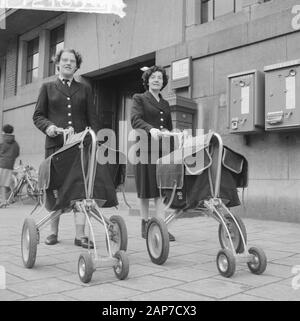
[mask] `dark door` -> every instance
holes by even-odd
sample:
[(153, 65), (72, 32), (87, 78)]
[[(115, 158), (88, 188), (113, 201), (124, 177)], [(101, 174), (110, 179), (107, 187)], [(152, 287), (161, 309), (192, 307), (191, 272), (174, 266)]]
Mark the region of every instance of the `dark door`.
[[(94, 85), (95, 99), (97, 107), (98, 116), (101, 121), (104, 128), (109, 128), (114, 130), (116, 137), (117, 145), (117, 149), (122, 149), (125, 145), (127, 150), (135, 143), (128, 143), (128, 135), (131, 129), (130, 114), (131, 111), (132, 97), (135, 93), (139, 93), (144, 91), (142, 85), (141, 77), (142, 73), (139, 68), (135, 68), (134, 72), (123, 73), (116, 76), (94, 81)], [(126, 192), (135, 192), (135, 186), (133, 166), (131, 163), (127, 162), (126, 171)]]

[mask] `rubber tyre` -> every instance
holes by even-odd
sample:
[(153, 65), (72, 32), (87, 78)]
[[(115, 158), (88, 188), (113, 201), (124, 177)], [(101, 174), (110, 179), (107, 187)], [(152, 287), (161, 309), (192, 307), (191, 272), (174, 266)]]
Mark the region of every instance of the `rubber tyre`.
[(159, 218), (153, 218), (148, 222), (147, 229), (146, 242), (147, 246), (147, 250), (149, 255), (152, 262), (158, 265), (161, 265), (165, 263), (168, 257), (169, 253), (169, 238), (167, 226), (163, 219)]
[(78, 271), (79, 279), (84, 283), (88, 283), (91, 281), (93, 273), (95, 270), (93, 261), (92, 257), (90, 253), (86, 252), (87, 253), (81, 253), (78, 260)]
[(118, 261), (113, 267), (114, 272), (116, 276), (119, 280), (123, 280), (127, 278), (129, 273), (129, 260), (127, 255), (125, 251), (121, 250), (121, 251), (116, 252), (114, 256)]
[[(232, 217), (228, 216), (225, 216), (226, 220), (229, 224), (229, 230), (233, 232), (232, 239), (236, 253), (243, 253), (244, 251), (244, 247), (243, 242), (238, 229)], [(230, 245), (229, 240), (226, 236), (226, 230), (224, 229), (222, 224), (220, 222), (218, 232), (219, 242), (221, 246), (222, 249), (227, 249), (231, 250), (231, 246)], [(240, 227), (244, 237), (245, 242), (247, 245), (247, 235), (246, 228), (242, 220), (239, 216), (234, 215), (235, 218)], [(234, 230), (231, 230), (233, 226)], [(226, 237), (226, 240), (224, 240), (224, 237)]]
[(251, 247), (249, 250), (249, 254), (255, 255), (254, 256), (254, 260), (257, 262), (248, 262), (247, 264), (249, 269), (253, 274), (257, 274), (257, 275), (261, 274), (266, 270), (267, 264), (267, 258), (264, 251), (261, 249), (257, 247)]
[(233, 254), (230, 250), (226, 249), (223, 249), (218, 252), (216, 260), (218, 270), (221, 275), (227, 278), (231, 277), (235, 272), (236, 266), (236, 262), (235, 258)]
[[(111, 242), (112, 248), (111, 246), (112, 253), (113, 255), (119, 251), (127, 251), (128, 240), (128, 236), (127, 229), (124, 219), (121, 216), (117, 215), (112, 215), (109, 219), (109, 220), (114, 226), (114, 228), (112, 232), (109, 228), (109, 237)], [(106, 238), (106, 245), (108, 251), (107, 237)]]
[(34, 220), (33, 218), (26, 218), (23, 225), (21, 239), (21, 247), (22, 257), (23, 263), (26, 268), (31, 268), (34, 266), (36, 259), (37, 250), (37, 246), (39, 241), (39, 233)]

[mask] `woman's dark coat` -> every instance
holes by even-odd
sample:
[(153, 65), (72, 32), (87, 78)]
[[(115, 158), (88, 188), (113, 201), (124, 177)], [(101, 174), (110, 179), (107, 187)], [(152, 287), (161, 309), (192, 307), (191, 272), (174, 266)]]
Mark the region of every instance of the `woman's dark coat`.
[[(142, 94), (135, 94), (133, 97), (133, 102), (131, 112), (131, 124), (133, 129), (140, 129), (145, 130), (148, 135), (148, 147), (147, 149), (149, 157), (148, 162), (150, 162), (150, 155), (154, 153), (154, 151), (151, 147), (150, 129), (155, 128), (162, 130), (165, 129), (172, 131), (172, 124), (171, 113), (169, 103), (160, 96), (160, 101), (158, 102), (150, 92), (147, 91)], [(135, 176), (138, 198), (155, 198), (159, 196), (159, 192), (156, 181), (156, 162), (157, 158), (154, 158), (154, 163), (142, 164), (140, 163), (135, 166)], [(160, 142), (157, 156), (161, 157), (163, 154), (161, 149), (162, 145)], [(173, 148), (171, 143), (170, 150)]]
[[(84, 84), (78, 82), (73, 79), (70, 87), (63, 84), (61, 80), (58, 77), (57, 80), (48, 83), (44, 83), (41, 88), (35, 110), (33, 116), (33, 121), (36, 127), (46, 134), (46, 129), (51, 125), (56, 125), (57, 127), (66, 128), (72, 126), (77, 134), (82, 131), (89, 125), (96, 133), (100, 128), (92, 95), (91, 88)], [(63, 145), (63, 138), (61, 134), (53, 138), (46, 136), (45, 147), (47, 149), (57, 149)]]

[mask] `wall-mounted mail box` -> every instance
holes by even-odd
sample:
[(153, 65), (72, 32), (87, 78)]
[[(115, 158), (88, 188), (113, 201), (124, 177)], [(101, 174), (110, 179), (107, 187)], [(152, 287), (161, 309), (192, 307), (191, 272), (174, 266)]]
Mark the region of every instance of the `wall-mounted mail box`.
[(266, 88), (265, 95), (265, 128), (267, 131), (276, 130), (287, 130), (300, 128), (300, 60), (293, 60), (295, 61), (290, 61), (267, 66), (264, 68), (265, 74), (265, 84)]
[(173, 126), (173, 129), (177, 129), (182, 130), (187, 129), (191, 129), (193, 134), (195, 134), (196, 125), (197, 107), (197, 103), (192, 100), (192, 99), (180, 96), (176, 94), (165, 98), (168, 100), (170, 106)]
[(264, 75), (261, 71), (254, 70), (247, 71), (233, 74), (227, 76), (228, 80), (227, 87), (227, 96), (228, 118), (228, 126), (230, 133), (245, 134), (257, 133), (262, 131), (264, 127)]

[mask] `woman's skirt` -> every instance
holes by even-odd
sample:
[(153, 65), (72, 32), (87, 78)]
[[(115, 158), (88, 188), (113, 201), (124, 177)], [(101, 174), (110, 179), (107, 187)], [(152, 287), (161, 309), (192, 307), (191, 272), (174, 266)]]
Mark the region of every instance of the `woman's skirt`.
[(156, 174), (156, 164), (145, 164), (137, 163), (139, 164), (135, 165), (134, 164), (135, 178), (137, 193), (138, 198), (143, 198), (147, 199), (160, 197), (159, 196), (159, 191), (157, 187)]
[(11, 180), (12, 178), (12, 171), (13, 170), (9, 169), (0, 168), (0, 186), (6, 187), (10, 187), (12, 182)]

